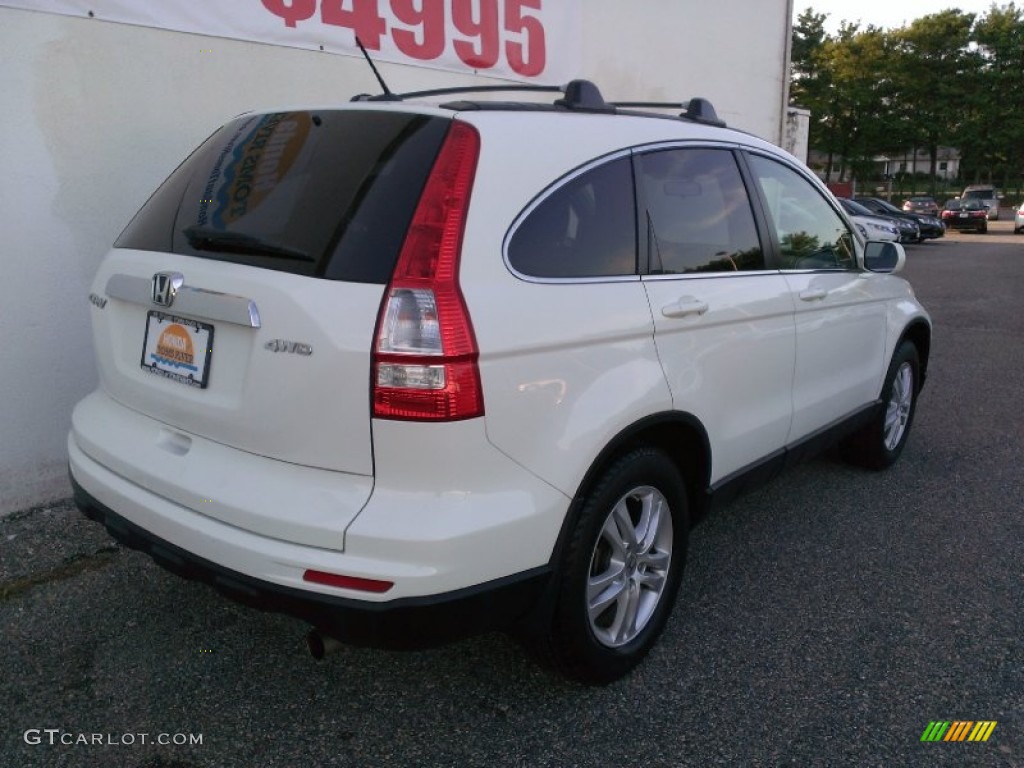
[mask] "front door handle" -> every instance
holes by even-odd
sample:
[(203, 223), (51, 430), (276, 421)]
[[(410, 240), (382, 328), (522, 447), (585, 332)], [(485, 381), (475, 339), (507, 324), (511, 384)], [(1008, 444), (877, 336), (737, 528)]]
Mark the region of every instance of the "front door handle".
[(826, 298), (828, 294), (826, 290), (816, 289), (809, 289), (799, 292), (799, 298), (803, 301), (809, 302), (821, 300)]
[(680, 318), (695, 315), (701, 316), (707, 312), (709, 308), (707, 303), (698, 299), (693, 296), (683, 296), (673, 303), (663, 307), (661, 311), (664, 316), (670, 318)]

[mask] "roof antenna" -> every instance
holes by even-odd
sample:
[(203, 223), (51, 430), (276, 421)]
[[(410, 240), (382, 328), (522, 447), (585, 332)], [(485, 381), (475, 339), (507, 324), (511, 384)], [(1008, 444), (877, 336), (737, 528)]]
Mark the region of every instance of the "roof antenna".
[(382, 89), (384, 98), (390, 100), (396, 99), (377, 69), (374, 63), (357, 34), (355, 38), (355, 42), (365, 58)]

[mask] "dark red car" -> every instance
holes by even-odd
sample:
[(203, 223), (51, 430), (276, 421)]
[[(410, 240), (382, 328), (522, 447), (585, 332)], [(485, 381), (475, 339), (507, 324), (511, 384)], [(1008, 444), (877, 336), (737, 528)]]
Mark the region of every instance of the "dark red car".
[(987, 209), (982, 201), (973, 199), (968, 200), (958, 199), (948, 200), (941, 214), (942, 221), (950, 228), (973, 231), (982, 234), (987, 233)]

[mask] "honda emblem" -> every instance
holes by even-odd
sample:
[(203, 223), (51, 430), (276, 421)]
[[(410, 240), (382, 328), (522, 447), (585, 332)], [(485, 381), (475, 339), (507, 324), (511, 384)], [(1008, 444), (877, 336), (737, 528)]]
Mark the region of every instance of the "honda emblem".
[(184, 283), (184, 278), (182, 274), (177, 272), (159, 272), (154, 274), (152, 281), (151, 291), (151, 295), (153, 303), (160, 306), (168, 307), (172, 305), (177, 293)]

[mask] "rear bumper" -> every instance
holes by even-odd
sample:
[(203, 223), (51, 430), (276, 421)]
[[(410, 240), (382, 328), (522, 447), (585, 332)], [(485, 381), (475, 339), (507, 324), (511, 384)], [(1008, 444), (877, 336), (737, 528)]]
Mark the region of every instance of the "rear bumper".
[[(239, 451), (196, 436), (188, 436), (188, 450), (169, 451), (162, 423), (124, 408), (98, 391), (75, 407), (68, 442), (69, 469), (79, 507), (127, 545), (145, 551), (169, 570), (211, 585), (242, 603), (303, 618), (339, 639), (358, 644), (397, 648), (430, 646), (467, 634), (506, 626), (524, 614), (543, 587), (569, 499), (504, 456), (487, 443), (482, 419), (453, 422), (414, 430), (396, 422), (374, 422), (376, 473), (372, 478), (291, 465)], [(308, 570), (391, 583), (384, 593), (306, 581), (303, 576)]]
[(75, 503), (86, 516), (102, 524), (115, 539), (126, 546), (146, 553), (157, 563), (178, 576), (207, 584), (232, 600), (257, 609), (288, 614), (311, 624), (328, 634), (350, 644), (384, 648), (409, 650), (434, 646), (476, 633), (507, 628), (529, 613), (545, 590), (550, 577), (550, 567), (544, 566), (472, 587), (427, 597), (408, 597), (385, 602), (367, 602), (289, 587), (256, 578), (222, 566), (166, 541), (114, 512), (87, 492), (71, 475)]

